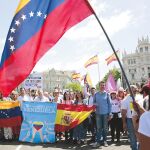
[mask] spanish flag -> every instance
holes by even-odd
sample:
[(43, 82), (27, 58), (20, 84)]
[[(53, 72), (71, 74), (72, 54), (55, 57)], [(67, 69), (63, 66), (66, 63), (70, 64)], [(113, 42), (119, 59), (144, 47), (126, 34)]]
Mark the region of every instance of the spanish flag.
[(95, 108), (95, 106), (78, 105), (70, 105), (62, 104), (58, 104), (57, 107), (57, 112), (55, 124), (55, 130), (59, 132), (63, 132), (75, 127), (76, 126), (85, 120)]
[(99, 60), (98, 56), (96, 54), (95, 56), (89, 59), (84, 65), (85, 69), (86, 68), (91, 65), (96, 64), (98, 64)]
[(81, 78), (81, 74), (79, 73), (73, 73), (72, 75), (72, 79), (77, 80), (75, 79), (80, 79)]
[[(107, 63), (108, 66), (111, 62), (118, 60), (117, 59), (114, 53), (111, 55), (106, 59), (105, 59)], [(119, 51), (116, 51), (117, 54)]]
[(19, 103), (18, 101), (14, 102), (2, 101), (0, 103), (0, 127), (9, 127), (20, 126), (21, 124), (21, 113)]

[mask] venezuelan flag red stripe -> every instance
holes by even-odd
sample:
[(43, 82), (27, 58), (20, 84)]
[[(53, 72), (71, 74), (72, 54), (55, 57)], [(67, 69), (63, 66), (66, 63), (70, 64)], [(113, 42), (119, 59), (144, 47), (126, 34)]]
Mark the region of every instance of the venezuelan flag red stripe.
[(10, 127), (21, 126), (21, 122), (22, 122), (21, 116), (18, 116), (16, 117), (4, 119), (0, 119), (0, 127)]
[[(6, 44), (2, 57), (0, 68), (0, 91), (6, 96), (24, 80), (30, 73), (37, 62), (48, 50), (54, 46), (67, 30), (81, 21), (87, 17), (92, 14), (92, 13), (87, 4), (86, 0), (59, 0), (59, 4), (57, 0), (37, 0), (37, 7), (35, 4), (34, 14), (36, 10), (36, 17), (43, 17), (43, 12), (48, 14), (45, 21), (38, 21), (35, 23), (33, 18), (29, 18), (29, 13), (28, 15), (28, 19), (27, 21), (19, 31), (16, 31), (17, 36), (13, 40), (15, 40), (14, 45), (11, 45), (8, 41), (14, 42), (10, 37), (10, 33), (8, 34), (8, 38)], [(26, 11), (30, 12), (33, 7), (33, 3), (36, 0), (32, 0), (17, 13), (15, 16), (24, 19), (24, 16), (18, 16), (19, 12), (26, 12)], [(18, 18), (15, 18), (12, 24), (15, 24), (17, 26), (18, 22), (16, 22)], [(49, 5), (53, 5), (50, 8)], [(43, 7), (48, 9), (43, 9)], [(47, 4), (46, 6), (43, 4)], [(13, 30), (9, 31), (12, 32)], [(26, 17), (27, 19), (27, 14)]]

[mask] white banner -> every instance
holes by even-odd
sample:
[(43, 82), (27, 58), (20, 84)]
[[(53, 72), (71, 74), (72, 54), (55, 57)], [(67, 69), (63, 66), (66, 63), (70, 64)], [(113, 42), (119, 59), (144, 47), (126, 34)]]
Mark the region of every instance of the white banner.
[(34, 73), (28, 76), (28, 77), (24, 82), (24, 88), (27, 89), (43, 89), (43, 79), (42, 74), (38, 73)]

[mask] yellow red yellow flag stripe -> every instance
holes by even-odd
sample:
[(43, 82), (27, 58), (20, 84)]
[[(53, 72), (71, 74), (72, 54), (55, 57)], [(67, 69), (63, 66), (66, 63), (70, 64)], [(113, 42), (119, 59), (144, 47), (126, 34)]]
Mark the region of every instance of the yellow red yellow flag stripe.
[[(87, 118), (93, 110), (89, 111), (84, 111), (80, 112), (74, 111), (58, 110), (57, 111), (57, 112), (55, 124), (58, 124), (64, 126), (70, 126), (71, 123), (75, 121), (78, 121), (78, 125), (79, 124)], [(65, 121), (65, 118), (67, 118), (66, 121), (68, 118), (68, 122)]]
[(72, 75), (72, 79), (76, 79), (81, 78), (81, 74), (79, 73), (75, 73), (73, 74)]
[(99, 59), (97, 55), (93, 57), (88, 60), (84, 65), (85, 69), (86, 68), (91, 65), (96, 64), (98, 63)]

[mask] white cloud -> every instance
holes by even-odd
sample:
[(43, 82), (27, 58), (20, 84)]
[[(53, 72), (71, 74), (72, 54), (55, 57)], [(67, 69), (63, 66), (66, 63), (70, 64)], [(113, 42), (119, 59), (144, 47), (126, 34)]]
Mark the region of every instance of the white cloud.
[[(91, 16), (79, 24), (68, 31), (65, 35), (65, 37), (71, 39), (71, 40), (75, 40), (81, 38), (100, 38), (100, 40), (103, 40), (104, 38), (102, 30), (94, 16)], [(112, 16), (108, 17), (104, 19), (105, 18), (100, 18), (101, 21), (104, 26), (104, 27), (109, 34), (111, 36), (120, 31), (128, 26), (132, 23), (132, 19), (133, 17), (131, 11), (127, 10), (128, 11), (122, 12), (118, 11), (116, 15), (116, 13)], [(103, 36), (100, 36), (101, 35)]]
[(127, 10), (127, 11), (119, 13), (115, 15), (108, 19), (104, 19), (103, 21), (106, 29), (109, 33), (110, 34), (112, 35), (116, 33), (125, 28), (132, 23), (132, 19), (133, 17), (131, 11)]

